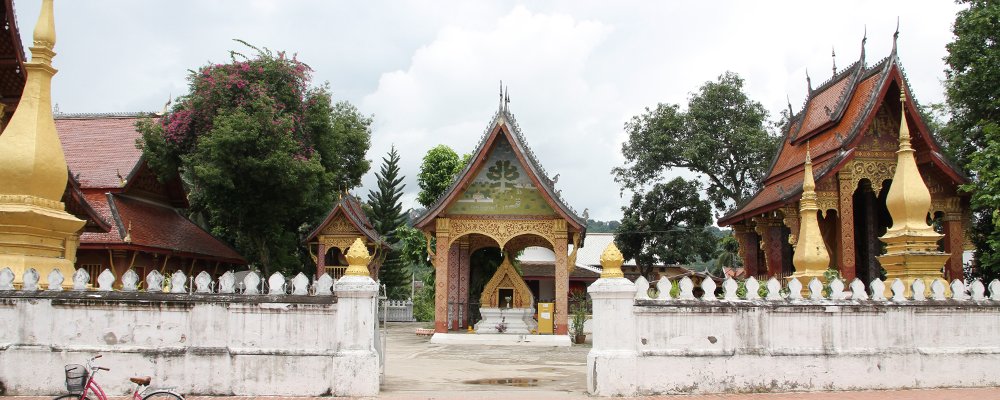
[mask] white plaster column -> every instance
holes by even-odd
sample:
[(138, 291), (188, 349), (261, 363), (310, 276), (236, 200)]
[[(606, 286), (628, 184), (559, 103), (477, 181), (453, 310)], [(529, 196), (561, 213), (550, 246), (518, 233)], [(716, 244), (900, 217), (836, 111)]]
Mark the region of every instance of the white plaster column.
[(601, 278), (587, 288), (592, 301), (593, 307), (593, 346), (588, 355), (587, 381), (589, 394), (599, 396), (627, 396), (636, 394), (637, 352), (635, 317), (633, 312), (636, 287), (634, 283), (623, 277), (609, 278)]
[(335, 326), (330, 330), (339, 336), (339, 348), (336, 353), (347, 357), (340, 357), (334, 368), (335, 372), (330, 377), (334, 396), (376, 396), (379, 392), (380, 380), (379, 361), (375, 346), (375, 329), (377, 329), (376, 308), (377, 283), (368, 276), (358, 276), (346, 275), (336, 281), (333, 290), (337, 297), (337, 311), (334, 318)]

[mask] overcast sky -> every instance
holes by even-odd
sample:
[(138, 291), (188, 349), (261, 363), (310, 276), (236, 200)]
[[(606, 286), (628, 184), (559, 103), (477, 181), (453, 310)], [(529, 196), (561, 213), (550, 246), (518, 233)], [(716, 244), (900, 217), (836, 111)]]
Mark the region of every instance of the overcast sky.
[[(609, 170), (625, 162), (620, 153), (625, 120), (660, 102), (684, 104), (692, 91), (730, 69), (745, 78), (750, 96), (765, 105), (774, 116), (787, 107), (786, 95), (798, 112), (806, 96), (806, 69), (816, 86), (831, 76), (831, 49), (836, 49), (838, 67), (845, 67), (859, 58), (863, 32), (867, 25), (869, 65), (889, 54), (898, 15), (900, 22), (899, 54), (916, 97), (924, 104), (943, 101), (945, 45), (952, 39), (951, 26), (958, 7), (951, 1), (777, 1), (603, 2), (581, 1), (355, 1), (214, 1), (56, 0), (57, 56), (54, 63), (60, 71), (53, 85), (54, 100), (64, 113), (160, 111), (167, 98), (187, 92), (186, 72), (209, 62), (228, 62), (228, 50), (245, 50), (231, 39), (240, 38), (258, 46), (295, 53), (315, 70), (315, 83), (329, 82), (336, 100), (349, 100), (364, 113), (374, 115), (372, 146), (367, 157), (374, 162), (359, 196), (374, 186), (374, 173), (391, 145), (398, 147), (406, 180), (406, 206), (415, 206), (417, 168), (427, 149), (445, 143), (460, 153), (471, 152), (497, 108), (499, 79), (510, 87), (511, 107), (529, 143), (550, 174), (560, 174), (558, 186), (567, 202), (579, 211), (589, 208), (591, 219), (620, 219), (623, 200)], [(18, 22), (27, 49), (40, 1), (15, 0)]]

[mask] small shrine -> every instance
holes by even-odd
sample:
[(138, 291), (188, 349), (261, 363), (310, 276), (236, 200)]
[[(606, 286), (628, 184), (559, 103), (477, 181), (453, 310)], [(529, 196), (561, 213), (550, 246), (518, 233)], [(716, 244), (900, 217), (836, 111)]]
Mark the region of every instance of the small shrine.
[(357, 239), (363, 239), (363, 243), (373, 256), (368, 267), (369, 273), (374, 280), (378, 280), (378, 275), (382, 260), (388, 249), (388, 245), (374, 229), (373, 225), (363, 210), (360, 201), (350, 193), (343, 193), (321, 223), (306, 237), (305, 242), (309, 249), (309, 253), (316, 265), (316, 277), (328, 274), (335, 279), (344, 276), (350, 263), (348, 259), (347, 252)]
[(535, 311), (534, 302), (534, 297), (525, 281), (510, 262), (509, 257), (505, 257), (503, 261), (491, 279), (487, 282), (480, 299), (480, 311), (482, 318), (475, 326), (476, 333), (499, 333), (528, 334), (537, 329), (537, 322), (534, 318)]

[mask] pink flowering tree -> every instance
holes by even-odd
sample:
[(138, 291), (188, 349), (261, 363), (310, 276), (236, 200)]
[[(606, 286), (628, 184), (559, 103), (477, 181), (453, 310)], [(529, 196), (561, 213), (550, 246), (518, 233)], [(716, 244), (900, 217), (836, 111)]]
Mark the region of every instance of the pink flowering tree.
[(250, 57), (231, 51), (231, 63), (205, 65), (189, 75), (189, 93), (180, 97), (163, 117), (147, 119), (137, 124), (142, 136), (138, 144), (149, 165), (162, 177), (181, 175), (190, 190), (191, 211), (203, 217), (213, 234), (231, 243), (252, 263), (268, 274), (277, 270), (292, 272), (302, 269), (299, 232), (328, 212), (337, 194), (357, 186), (370, 165), (364, 155), (369, 147), (371, 118), (362, 115), (348, 102), (333, 103), (327, 86), (312, 86), (309, 66), (281, 52), (276, 54), (241, 42), (257, 53)]

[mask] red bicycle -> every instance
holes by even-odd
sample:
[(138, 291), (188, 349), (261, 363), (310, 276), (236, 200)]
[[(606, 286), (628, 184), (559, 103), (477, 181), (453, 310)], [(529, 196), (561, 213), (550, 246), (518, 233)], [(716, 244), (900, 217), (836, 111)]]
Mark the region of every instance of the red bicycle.
[[(100, 371), (109, 371), (109, 368), (93, 365), (96, 359), (101, 358), (100, 353), (87, 362), (86, 366), (75, 364), (70, 364), (65, 366), (66, 386), (70, 393), (55, 398), (54, 400), (95, 400), (88, 395), (89, 391), (99, 400), (108, 400), (108, 396), (93, 378)], [(131, 396), (132, 400), (184, 400), (183, 396), (168, 389), (158, 389), (150, 390), (151, 377), (133, 377), (129, 379), (135, 385)]]

